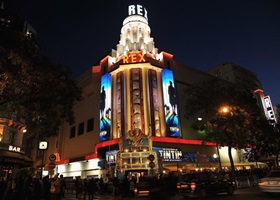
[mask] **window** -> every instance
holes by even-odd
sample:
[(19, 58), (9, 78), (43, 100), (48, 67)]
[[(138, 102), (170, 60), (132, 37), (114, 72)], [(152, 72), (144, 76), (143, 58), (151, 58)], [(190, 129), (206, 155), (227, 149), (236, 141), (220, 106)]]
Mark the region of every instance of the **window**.
[(82, 135), (84, 132), (84, 122), (83, 122), (79, 124), (78, 129), (78, 135)]
[(74, 125), (72, 128), (71, 126), (70, 133), (70, 138), (71, 138), (75, 137), (76, 133), (76, 128)]
[(221, 78), (222, 76), (222, 70), (221, 69), (217, 69), (215, 72), (216, 77)]
[(14, 144), (14, 140), (16, 132), (15, 131), (11, 131), (9, 137), (9, 144)]
[(93, 131), (94, 123), (94, 119), (92, 118), (88, 120), (87, 123), (87, 132)]

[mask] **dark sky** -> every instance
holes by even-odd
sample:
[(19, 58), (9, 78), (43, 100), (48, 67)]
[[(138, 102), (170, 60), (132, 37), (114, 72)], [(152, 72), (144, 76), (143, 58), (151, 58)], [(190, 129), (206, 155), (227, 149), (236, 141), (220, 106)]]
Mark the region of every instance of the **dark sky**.
[(108, 1), (86, 0), (77, 1), (70, 0), (6, 0), (4, 8), (18, 14), (25, 19), (37, 30), (44, 53), (56, 63), (71, 67), (76, 75), (80, 75), (87, 69), (96, 64), (118, 45), (123, 20), (127, 17), (127, 7), (131, 2), (140, 4), (145, 6), (148, 12), (149, 24), (151, 28), (151, 34), (159, 51), (165, 51), (174, 55), (174, 60), (181, 63), (200, 70), (205, 71), (224, 62), (234, 62), (256, 73), (262, 83), (265, 95), (270, 95), (274, 106), (280, 102), (280, 0), (184, 0), (162, 1), (149, 0), (143, 1), (112, 0)]

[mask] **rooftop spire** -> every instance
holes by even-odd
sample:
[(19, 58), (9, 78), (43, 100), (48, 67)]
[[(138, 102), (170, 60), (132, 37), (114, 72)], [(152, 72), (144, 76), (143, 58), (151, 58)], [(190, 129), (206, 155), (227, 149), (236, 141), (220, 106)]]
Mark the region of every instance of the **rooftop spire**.
[(116, 57), (121, 57), (119, 56), (126, 55), (128, 51), (129, 52), (138, 51), (142, 51), (144, 54), (148, 52), (152, 54), (157, 54), (159, 49), (155, 48), (154, 42), (154, 38), (150, 37), (151, 30), (148, 24), (148, 14), (146, 9), (141, 5), (136, 4), (138, 5), (129, 5), (128, 8), (128, 17), (124, 19), (122, 29), (121, 27), (121, 32), (119, 44), (118, 43), (117, 47)]

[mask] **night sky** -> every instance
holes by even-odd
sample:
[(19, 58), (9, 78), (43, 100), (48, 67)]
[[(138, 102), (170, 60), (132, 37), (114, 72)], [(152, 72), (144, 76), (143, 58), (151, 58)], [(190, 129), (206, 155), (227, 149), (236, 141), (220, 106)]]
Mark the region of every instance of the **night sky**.
[(222, 63), (231, 61), (256, 73), (263, 86), (265, 95), (270, 95), (273, 105), (280, 104), (280, 0), (187, 0), (159, 1), (152, 0), (138, 1), (112, 0), (108, 1), (84, 0), (80, 1), (58, 0), (6, 0), (4, 5), (5, 9), (16, 13), (27, 20), (36, 30), (45, 55), (49, 57), (56, 63), (71, 67), (76, 77), (92, 66), (97, 64), (118, 44), (123, 20), (127, 17), (127, 8), (132, 2), (144, 5), (148, 11), (149, 25), (151, 29), (151, 35), (154, 39), (155, 45), (159, 52), (163, 51), (173, 54), (175, 61), (203, 71), (207, 70)]

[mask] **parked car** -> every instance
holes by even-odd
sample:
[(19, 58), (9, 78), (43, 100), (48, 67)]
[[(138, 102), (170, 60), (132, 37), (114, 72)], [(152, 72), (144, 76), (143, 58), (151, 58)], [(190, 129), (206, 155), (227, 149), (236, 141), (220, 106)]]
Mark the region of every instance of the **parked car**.
[(271, 194), (274, 193), (280, 193), (280, 170), (273, 170), (269, 172), (268, 175), (263, 178), (260, 179), (258, 183), (258, 186), (261, 191), (267, 193)]
[(148, 181), (144, 181), (146, 182), (142, 182), (136, 183), (134, 190), (134, 193), (135, 197), (144, 196), (149, 196), (151, 188), (151, 183)]
[(162, 182), (160, 182), (160, 180), (154, 177), (150, 177), (152, 178), (148, 178), (143, 181), (139, 181), (141, 182), (135, 184), (134, 191), (134, 195), (135, 197), (148, 196), (152, 199), (159, 199), (154, 197), (159, 197), (163, 194), (165, 194), (165, 192), (161, 190), (163, 185), (162, 186)]
[(220, 193), (226, 193), (230, 195), (234, 193), (236, 186), (235, 187), (235, 182), (230, 180), (229, 179), (224, 177), (222, 174), (214, 172), (196, 172), (192, 173), (189, 173), (185, 174), (181, 177), (179, 179), (177, 183), (177, 193), (185, 197), (190, 197), (188, 198), (194, 197), (205, 198), (206, 196), (213, 195)]

